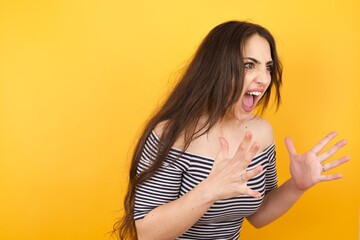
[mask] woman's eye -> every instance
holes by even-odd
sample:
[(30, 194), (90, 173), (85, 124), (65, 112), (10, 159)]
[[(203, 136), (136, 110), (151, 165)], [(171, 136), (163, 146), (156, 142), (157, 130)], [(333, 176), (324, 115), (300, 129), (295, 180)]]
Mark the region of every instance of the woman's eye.
[(266, 69), (270, 72), (272, 72), (274, 67), (272, 66), (274, 65), (270, 65), (266, 66)]
[(244, 66), (246, 69), (251, 69), (255, 67), (255, 64), (250, 62), (249, 63), (245, 63)]

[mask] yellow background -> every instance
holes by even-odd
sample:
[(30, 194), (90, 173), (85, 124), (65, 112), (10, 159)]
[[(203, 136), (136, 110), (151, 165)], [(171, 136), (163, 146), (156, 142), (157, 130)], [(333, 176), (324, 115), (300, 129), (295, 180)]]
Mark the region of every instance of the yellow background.
[(125, 191), (127, 169), (132, 146), (144, 122), (163, 97), (202, 39), (215, 25), (228, 20), (248, 20), (265, 26), (274, 34), (284, 66), (283, 104), (277, 113), (272, 109), (264, 116), (273, 124), (278, 152), (278, 171), (280, 184), (289, 177), (287, 153), (282, 139), (290, 134), (300, 153), (306, 150), (332, 129), (339, 132), (338, 140), (345, 137), (350, 142), (335, 158), (348, 153), (353, 161), (329, 172), (343, 172), (344, 178), (339, 181), (320, 184), (307, 192), (291, 211), (274, 223), (262, 229), (255, 229), (246, 222), (243, 228), (241, 240), (266, 239), (358, 239), (359, 227), (360, 171), (359, 137), (360, 123), (360, 4), (358, 0), (252, 1), (191, 1), (118, 1), (112, 0), (96, 1), (62, 0), (7, 1), (1, 0), (0, 6), (0, 239), (8, 240), (17, 239), (51, 240), (66, 239), (106, 239), (114, 221), (118, 217)]

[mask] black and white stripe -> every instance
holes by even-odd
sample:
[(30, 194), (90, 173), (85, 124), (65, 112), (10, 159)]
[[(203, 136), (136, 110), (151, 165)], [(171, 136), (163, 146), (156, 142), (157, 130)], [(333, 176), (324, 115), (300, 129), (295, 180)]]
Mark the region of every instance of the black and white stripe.
[[(261, 193), (262, 197), (258, 199), (248, 196), (243, 195), (228, 199), (215, 202), (203, 216), (188, 231), (177, 239), (238, 239), (244, 217), (251, 215), (259, 208), (265, 194), (273, 189), (277, 187), (276, 158), (275, 145), (272, 144), (262, 152), (255, 156), (249, 165), (248, 170), (252, 169), (261, 164), (263, 168), (262, 172), (247, 182), (249, 187)], [(136, 188), (134, 220), (137, 220), (142, 218), (153, 209), (176, 199), (190, 191), (199, 183), (206, 178), (211, 171), (214, 159), (193, 154), (186, 152), (181, 155), (181, 151), (172, 148), (160, 169), (148, 180)], [(159, 140), (153, 131), (147, 140), (143, 150), (137, 172), (139, 173), (146, 169), (154, 159), (156, 155)]]

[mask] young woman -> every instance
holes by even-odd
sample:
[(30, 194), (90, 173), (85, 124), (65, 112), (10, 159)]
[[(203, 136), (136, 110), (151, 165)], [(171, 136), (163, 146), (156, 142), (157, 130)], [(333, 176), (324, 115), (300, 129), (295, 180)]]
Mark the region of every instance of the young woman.
[(231, 21), (221, 24), (213, 29), (203, 41), (188, 68), (159, 111), (150, 119), (139, 140), (132, 159), (128, 191), (125, 201), (125, 216), (115, 226), (114, 230), (121, 239), (238, 239), (244, 217), (256, 227), (261, 227), (273, 221), (286, 212), (300, 197), (305, 191), (319, 182), (341, 178), (341, 174), (329, 175), (322, 173), (349, 160), (348, 156), (325, 164), (321, 164), (346, 144), (345, 140), (338, 142), (323, 154), (319, 153), (337, 133), (330, 133), (309, 151), (298, 156), (290, 138), (284, 140), (289, 153), (291, 178), (279, 187), (277, 186), (276, 159), (273, 135), (271, 125), (259, 116), (253, 113), (257, 105), (262, 112), (267, 107), (272, 91), (278, 106), (280, 102), (280, 88), (282, 81), (282, 69), (277, 53), (274, 39), (268, 30), (258, 25), (246, 22)]

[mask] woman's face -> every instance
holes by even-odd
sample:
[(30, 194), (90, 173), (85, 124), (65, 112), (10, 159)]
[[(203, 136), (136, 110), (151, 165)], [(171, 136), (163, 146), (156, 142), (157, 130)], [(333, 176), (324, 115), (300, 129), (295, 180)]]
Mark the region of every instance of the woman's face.
[(260, 99), (264, 94), (268, 87), (271, 81), (271, 73), (273, 66), (273, 62), (272, 60), (270, 46), (267, 40), (257, 34), (255, 34), (248, 39), (245, 43), (243, 51), (243, 58), (245, 73), (243, 91), (240, 98), (236, 104), (231, 108), (230, 113), (238, 120), (244, 120), (248, 119), (253, 116), (252, 112)]

